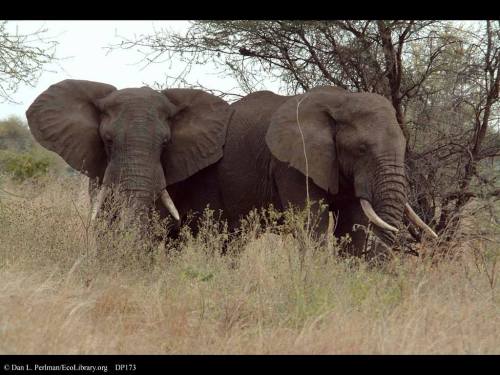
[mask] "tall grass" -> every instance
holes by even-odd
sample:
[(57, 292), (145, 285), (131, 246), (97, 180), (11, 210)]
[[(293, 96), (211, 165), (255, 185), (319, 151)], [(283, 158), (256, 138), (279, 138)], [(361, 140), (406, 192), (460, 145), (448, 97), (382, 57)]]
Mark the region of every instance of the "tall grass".
[(90, 226), (90, 207), (85, 178), (59, 178), (41, 185), (26, 183), (16, 190), (16, 196), (4, 195), (0, 199), (0, 353), (99, 353), (308, 353), (500, 353), (500, 292), (496, 262), (499, 256), (498, 237), (457, 243), (452, 256), (438, 262), (432, 257), (421, 258), (397, 256), (386, 267), (371, 267), (362, 261), (340, 258), (335, 255), (341, 243), (330, 237), (328, 246), (320, 246), (307, 236), (293, 235), (294, 223), (303, 219), (290, 212), (284, 226), (279, 227), (272, 214), (265, 215), (269, 224), (276, 224), (272, 231), (261, 228), (258, 214), (249, 215), (238, 236), (230, 235), (215, 213), (207, 211), (199, 233), (194, 235), (185, 227), (177, 240), (156, 241), (171, 223), (158, 221), (148, 235), (128, 223), (118, 220), (110, 226), (101, 218), (95, 227)]

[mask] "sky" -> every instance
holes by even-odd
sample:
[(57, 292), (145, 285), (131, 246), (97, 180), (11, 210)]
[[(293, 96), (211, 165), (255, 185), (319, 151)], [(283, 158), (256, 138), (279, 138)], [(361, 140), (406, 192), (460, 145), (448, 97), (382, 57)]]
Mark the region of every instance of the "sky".
[[(19, 90), (11, 96), (19, 104), (0, 102), (0, 120), (11, 115), (16, 115), (25, 120), (25, 111), (38, 95), (51, 85), (65, 79), (82, 79), (103, 82), (113, 85), (119, 89), (130, 87), (139, 87), (165, 81), (165, 75), (176, 75), (184, 69), (184, 64), (175, 60), (160, 64), (154, 64), (144, 67), (144, 63), (138, 64), (143, 56), (136, 50), (115, 50), (109, 53), (104, 47), (121, 42), (120, 36), (125, 36), (131, 38), (136, 34), (152, 34), (155, 29), (166, 28), (177, 31), (186, 30), (189, 25), (189, 21), (9, 21), (7, 24), (11, 31), (17, 27), (20, 33), (32, 32), (43, 27), (48, 29), (47, 36), (53, 36), (59, 43), (56, 50), (56, 56), (60, 59), (56, 63), (48, 64), (34, 87), (28, 86), (20, 86)], [(208, 88), (229, 91), (236, 87), (236, 83), (233, 79), (226, 77), (221, 77), (214, 65), (207, 64), (193, 68), (188, 78), (191, 83), (198, 81)]]

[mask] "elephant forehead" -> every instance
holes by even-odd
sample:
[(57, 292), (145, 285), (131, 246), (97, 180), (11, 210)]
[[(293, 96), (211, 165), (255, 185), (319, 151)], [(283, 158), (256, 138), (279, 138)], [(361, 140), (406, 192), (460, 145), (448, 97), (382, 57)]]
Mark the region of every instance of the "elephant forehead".
[(395, 116), (395, 112), (394, 108), (389, 100), (382, 96), (377, 94), (371, 93), (352, 93), (349, 101), (347, 107), (352, 114), (356, 114), (360, 116), (372, 116), (384, 114), (387, 116)]
[(104, 106), (108, 105), (121, 104), (131, 104), (133, 103), (147, 105), (147, 107), (152, 107), (164, 105), (168, 104), (167, 99), (163, 95), (156, 91), (146, 87), (141, 88), (129, 88), (118, 90), (113, 92), (109, 95), (103, 101)]

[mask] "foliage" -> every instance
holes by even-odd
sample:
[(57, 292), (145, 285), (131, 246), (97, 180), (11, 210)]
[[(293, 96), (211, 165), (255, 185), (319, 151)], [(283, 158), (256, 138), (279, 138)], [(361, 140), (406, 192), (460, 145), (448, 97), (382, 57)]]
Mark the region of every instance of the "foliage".
[[(500, 302), (498, 225), (480, 241), (471, 236), (455, 246), (453, 259), (425, 256), (435, 245), (423, 244), (420, 258), (397, 256), (384, 267), (371, 267), (359, 260), (334, 256), (340, 246), (330, 236), (328, 246), (319, 246), (312, 237), (305, 241), (287, 232), (303, 225), (306, 214), (292, 211), (285, 213), (286, 222), (283, 228), (273, 218), (283, 215), (270, 209), (265, 214), (269, 228), (259, 228), (254, 213), (242, 223), (241, 241), (230, 241), (226, 255), (221, 255), (221, 244), (227, 240), (226, 226), (207, 210), (202, 227), (198, 235), (183, 227), (181, 239), (158, 242), (155, 226), (166, 227), (168, 223), (154, 219), (151, 232), (144, 232), (123, 216), (110, 225), (106, 217), (100, 217), (90, 226), (91, 207), (87, 191), (88, 178), (81, 176), (55, 178), (43, 188), (33, 184), (24, 184), (17, 193), (25, 199), (9, 195), (0, 199), (0, 322), (2, 329), (0, 353), (117, 354), (207, 354), (211, 353), (242, 354), (332, 354), (389, 353), (393, 354), (500, 353)], [(484, 221), (470, 220), (471, 233), (484, 226)]]
[(69, 172), (67, 165), (58, 155), (43, 148), (34, 140), (26, 124), (18, 118), (14, 117), (10, 117), (0, 122), (0, 172), (9, 176), (20, 182), (32, 178), (36, 178), (50, 174), (60, 174), (64, 172)]
[(49, 171), (49, 167), (51, 166), (51, 160), (45, 155), (37, 155), (33, 153), (17, 153), (10, 151), (0, 151), (0, 170), (5, 172), (13, 177), (17, 181), (21, 182), (27, 179), (46, 175)]

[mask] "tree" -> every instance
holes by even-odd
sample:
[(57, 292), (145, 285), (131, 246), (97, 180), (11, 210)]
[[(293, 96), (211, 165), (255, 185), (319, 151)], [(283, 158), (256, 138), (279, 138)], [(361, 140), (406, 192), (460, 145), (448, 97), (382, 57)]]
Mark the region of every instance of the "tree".
[[(423, 152), (418, 156), (434, 161), (432, 171), (428, 175), (428, 182), (435, 180), (436, 172), (442, 169), (448, 172), (453, 171), (446, 180), (446, 184), (441, 183), (440, 202), (440, 215), (436, 217), (438, 230), (447, 229), (451, 236), (458, 227), (462, 210), (471, 199), (479, 196), (499, 198), (498, 173), (491, 173), (494, 168), (484, 168), (489, 159), (492, 163), (500, 154), (499, 119), (498, 115), (500, 74), (500, 22), (487, 21), (474, 33), (468, 33), (467, 37), (462, 39), (460, 46), (450, 55), (448, 70), (443, 70), (445, 78), (440, 84), (444, 86), (439, 91), (439, 104), (440, 112), (448, 113), (449, 123), (455, 128), (443, 129), (445, 137), (438, 135), (434, 147)], [(434, 112), (434, 118), (440, 118), (438, 114)]]
[(0, 151), (3, 150), (12, 149), (21, 152), (26, 151), (31, 149), (33, 145), (33, 138), (30, 133), (29, 129), (26, 125), (19, 117), (11, 116), (4, 120), (0, 120)]
[(33, 86), (40, 76), (45, 65), (49, 63), (55, 59), (56, 41), (46, 37), (47, 29), (41, 28), (34, 32), (22, 34), (18, 32), (17, 27), (15, 32), (8, 31), (8, 21), (0, 21), (0, 99), (4, 101), (13, 101), (12, 94), (16, 92), (21, 84)]
[(60, 156), (55, 153), (45, 149), (35, 140), (30, 132), (26, 122), (15, 116), (12, 116), (4, 120), (0, 120), (0, 179), (4, 175), (11, 176), (14, 180), (21, 181), (29, 178), (43, 176), (49, 173), (60, 174), (71, 170)]
[(262, 82), (266, 79), (280, 80), (285, 93), (292, 94), (302, 92), (318, 85), (331, 84), (357, 91), (377, 92), (390, 98), (398, 112), (398, 120), (404, 129), (404, 123), (402, 106), (406, 99), (417, 94), (418, 90), (427, 77), (432, 72), (443, 47), (439, 45), (432, 49), (427, 71), (412, 80), (404, 80), (402, 57), (407, 42), (421, 38), (424, 32), (437, 32), (442, 23), (435, 21), (278, 21), (195, 21), (184, 35), (161, 30), (154, 35), (143, 35), (131, 40), (125, 39), (120, 43), (119, 48), (141, 47), (146, 62), (156, 62), (165, 55), (170, 56), (174, 54), (187, 64), (204, 64), (209, 60), (221, 67), (238, 81), (243, 92), (248, 93), (262, 87)]
[(478, 22), (466, 25), (458, 22), (397, 20), (379, 21), (194, 21), (184, 34), (160, 30), (152, 35), (141, 35), (132, 39), (124, 39), (115, 47), (127, 49), (139, 47), (147, 63), (152, 63), (174, 56), (181, 59), (186, 65), (183, 75), (174, 78), (186, 84), (190, 65), (212, 62), (223, 72), (233, 77), (239, 84), (239, 94), (265, 88), (266, 80), (280, 81), (282, 93), (291, 94), (299, 93), (315, 86), (329, 84), (355, 91), (375, 92), (388, 98), (394, 106), (398, 122), (407, 140), (407, 159), (410, 188), (410, 199), (421, 215), (439, 231), (454, 234), (465, 206), (474, 197), (499, 198), (498, 173), (488, 173), (487, 162), (495, 160), (500, 154), (498, 119), (498, 90), (500, 62), (500, 23), (496, 21)]

